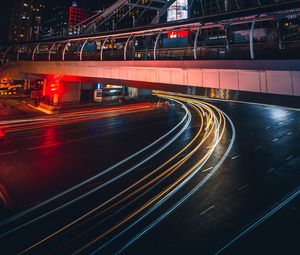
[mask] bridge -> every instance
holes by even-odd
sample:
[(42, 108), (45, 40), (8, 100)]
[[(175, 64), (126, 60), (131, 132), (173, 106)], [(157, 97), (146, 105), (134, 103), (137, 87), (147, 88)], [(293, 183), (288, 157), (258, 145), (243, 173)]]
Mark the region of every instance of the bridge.
[[(300, 42), (299, 31), (287, 31), (284, 26), (288, 22), (292, 22), (299, 17), (300, 10), (299, 5), (300, 1), (284, 1), (277, 4), (229, 12), (174, 22), (155, 24), (133, 28), (83, 34), (66, 38), (56, 38), (49, 41), (31, 42), (8, 45), (2, 48), (2, 62), (1, 75), (26, 80), (39, 79), (58, 80), (62, 82), (81, 82), (115, 84), (137, 87), (171, 90), (177, 86), (188, 86), (221, 90), (245, 91), (249, 92), (275, 94), (293, 96), (300, 96)], [(98, 17), (93, 17), (98, 21), (103, 19), (103, 13)]]

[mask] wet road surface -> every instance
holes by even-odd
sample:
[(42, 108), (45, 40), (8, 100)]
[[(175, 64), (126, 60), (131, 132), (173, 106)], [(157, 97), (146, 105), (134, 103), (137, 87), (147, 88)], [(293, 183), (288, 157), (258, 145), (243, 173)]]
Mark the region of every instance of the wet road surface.
[[(0, 241), (8, 254), (91, 254), (137, 254), (192, 254), (197, 253), (212, 254), (218, 251), (245, 229), (256, 221), (298, 187), (300, 183), (300, 144), (300, 112), (295, 110), (261, 105), (211, 101), (207, 104), (199, 100), (176, 98), (180, 103), (140, 112), (89, 120), (64, 125), (40, 127), (32, 130), (17, 130), (7, 134), (1, 148), (1, 173), (2, 189), (6, 189), (12, 207), (19, 208), (40, 201), (106, 169), (157, 141), (154, 145), (110, 172), (47, 204), (5, 223), (0, 226), (1, 234)], [(98, 187), (102, 188), (84, 196)], [(14, 240), (19, 240), (17, 245), (13, 245)], [(75, 200), (69, 207), (68, 202)], [(171, 130), (175, 131), (164, 137)], [(143, 180), (150, 174), (151, 178)]]

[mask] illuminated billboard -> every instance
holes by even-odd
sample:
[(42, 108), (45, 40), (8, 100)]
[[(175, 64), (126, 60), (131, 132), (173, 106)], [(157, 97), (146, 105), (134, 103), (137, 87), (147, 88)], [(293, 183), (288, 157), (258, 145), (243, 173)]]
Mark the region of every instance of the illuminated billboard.
[(188, 17), (188, 0), (178, 0), (175, 2), (169, 7), (167, 16), (167, 20), (168, 22), (173, 21), (185, 19), (189, 18)]
[(188, 36), (188, 31), (186, 30), (180, 30), (182, 31), (168, 32), (168, 38), (172, 39), (177, 38), (183, 38)]

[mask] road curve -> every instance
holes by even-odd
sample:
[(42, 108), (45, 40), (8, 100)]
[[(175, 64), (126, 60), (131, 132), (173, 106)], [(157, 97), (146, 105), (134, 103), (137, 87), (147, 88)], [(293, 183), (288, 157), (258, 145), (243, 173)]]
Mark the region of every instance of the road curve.
[[(142, 150), (95, 176), (44, 202), (26, 210), (2, 222), (1, 241), (5, 240), (5, 247), (19, 254), (79, 254), (102, 253), (108, 254), (121, 252), (148, 230), (157, 224), (197, 190), (209, 179), (222, 163), (232, 147), (234, 140), (234, 127), (228, 116), (211, 104), (195, 99), (188, 99), (180, 96), (158, 95), (161, 97), (182, 107), (186, 113), (182, 119), (174, 128)], [(72, 214), (71, 220), (66, 222), (62, 221), (56, 226), (49, 226), (49, 222), (59, 215), (68, 214)], [(90, 190), (82, 189), (83, 187), (108, 174), (105, 181)], [(17, 237), (24, 240), (13, 247), (10, 242)], [(180, 141), (180, 137), (185, 135), (189, 137), (184, 144)], [(23, 237), (29, 229), (34, 233), (31, 237)], [(151, 165), (141, 174), (138, 170), (147, 165)], [(190, 184), (191, 179), (199, 179), (197, 185)], [(213, 162), (214, 166), (208, 169), (207, 164)], [(133, 159), (129, 168), (127, 161)], [(124, 164), (125, 168), (120, 171), (119, 167)], [(102, 199), (96, 199), (100, 194)]]

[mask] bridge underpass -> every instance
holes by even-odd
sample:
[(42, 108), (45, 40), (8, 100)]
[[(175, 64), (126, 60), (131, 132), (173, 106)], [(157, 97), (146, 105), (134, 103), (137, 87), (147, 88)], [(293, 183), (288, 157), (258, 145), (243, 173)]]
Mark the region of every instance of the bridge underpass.
[[(300, 94), (300, 60), (248, 60), (222, 61), (128, 61), (124, 62), (114, 61), (107, 61), (103, 62), (95, 61), (48, 61), (23, 62), (13, 61), (7, 64), (3, 70), (1, 75), (21, 80), (29, 80), (46, 79), (50, 81), (59, 80), (63, 88), (63, 82), (72, 82), (73, 86), (79, 87), (81, 82), (90, 83), (112, 84), (133, 87), (155, 89), (170, 91), (188, 91), (188, 88), (195, 88), (205, 91), (205, 96), (226, 99), (232, 99), (232, 95), (236, 95), (236, 93), (249, 92), (254, 94), (263, 96), (272, 95), (291, 96), (295, 100)], [(62, 89), (60, 93), (68, 93), (68, 89)], [(61, 100), (67, 96), (61, 94)]]
[(140, 28), (105, 32), (83, 36), (7, 45), (1, 56), (3, 65), (0, 70), (0, 76), (14, 79), (27, 81), (41, 79), (46, 79), (48, 85), (54, 80), (59, 80), (62, 88), (65, 81), (74, 83), (66, 89), (60, 91), (59, 99), (63, 102), (67, 98), (66, 93), (83, 82), (109, 84), (156, 89), (171, 91), (192, 91), (196, 89), (206, 96), (228, 99), (242, 93), (254, 93), (266, 98), (266, 95), (278, 95), (294, 97), (300, 96), (300, 50), (299, 38), (292, 32), (284, 29), (286, 22), (298, 23), (299, 9), (295, 8), (296, 1), (289, 1), (269, 7), (262, 7), (251, 10), (242, 10), (233, 14), (227, 13), (215, 17), (211, 16), (183, 21), (172, 22), (158, 26), (152, 25)]

